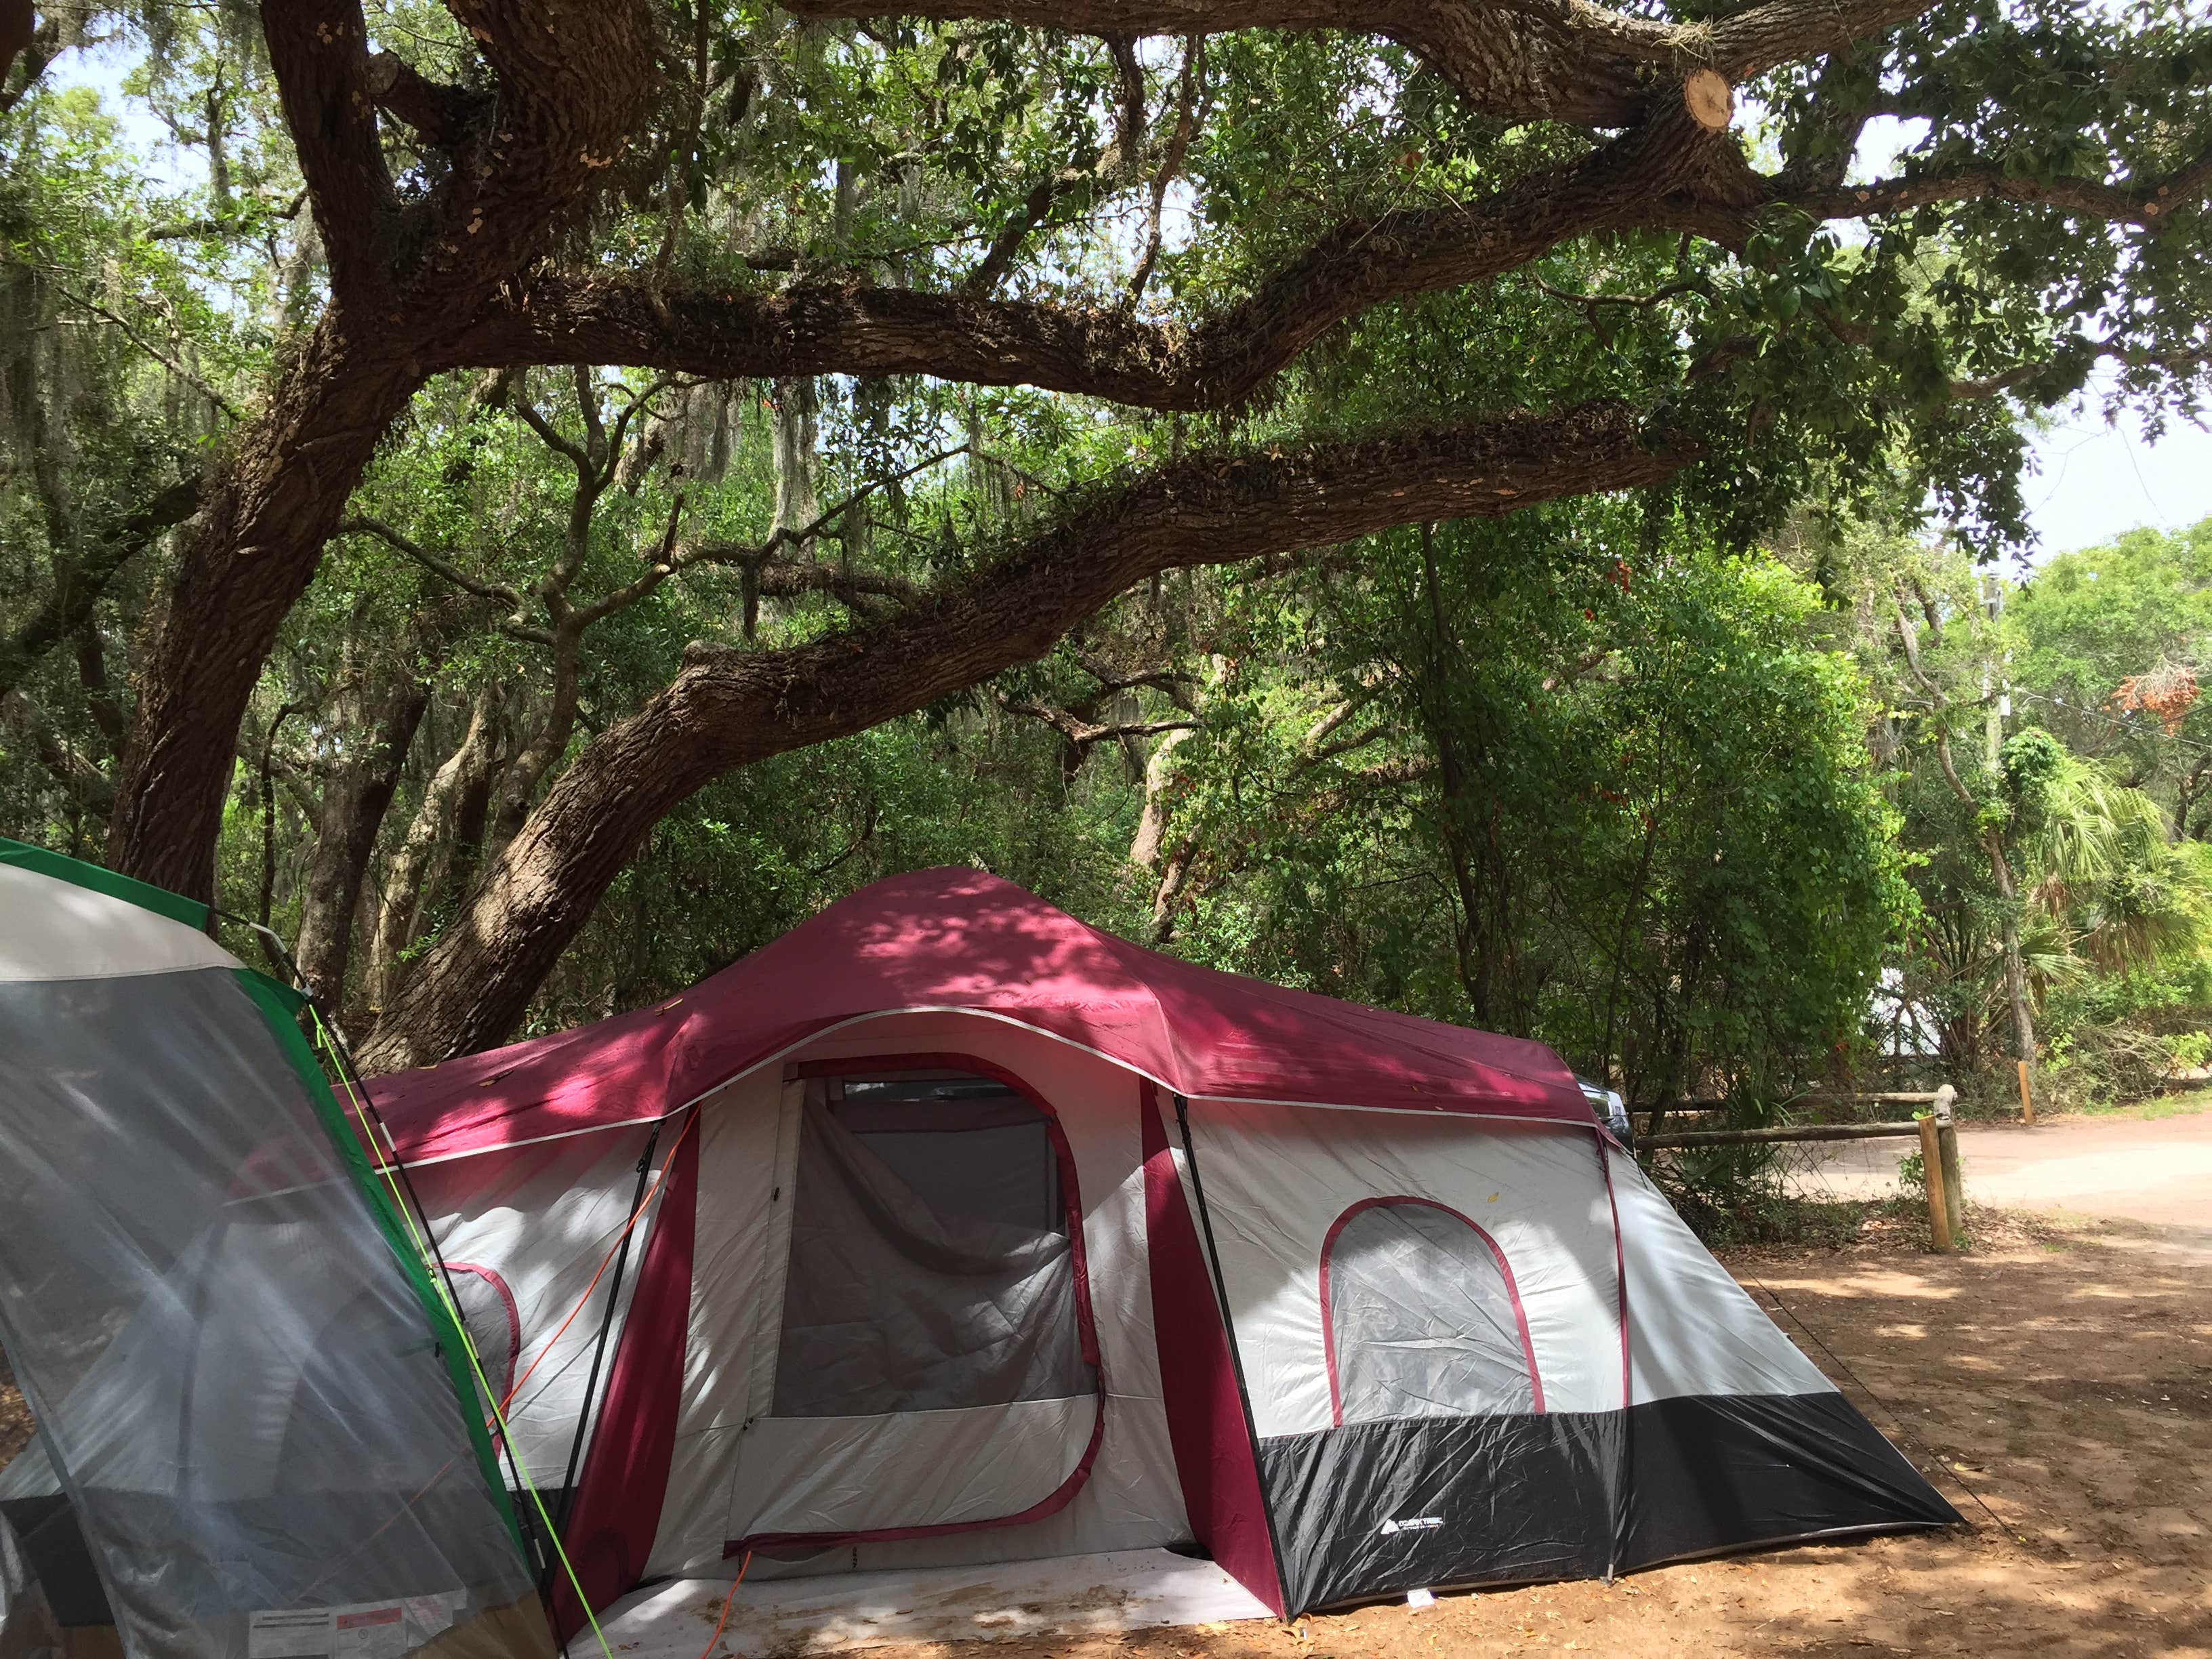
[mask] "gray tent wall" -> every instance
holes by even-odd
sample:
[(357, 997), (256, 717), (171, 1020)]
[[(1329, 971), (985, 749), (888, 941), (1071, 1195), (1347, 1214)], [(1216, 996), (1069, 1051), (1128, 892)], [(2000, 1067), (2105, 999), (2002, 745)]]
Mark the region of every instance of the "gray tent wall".
[(206, 936), (204, 908), (21, 844), (0, 841), (0, 1340), (41, 1431), (36, 1462), (49, 1465), (88, 1548), (125, 1650), (150, 1659), (398, 1659), (417, 1650), (483, 1659), (550, 1653), (550, 1640), (491, 1454), (462, 1344), (301, 1036), (287, 992), (244, 968)]

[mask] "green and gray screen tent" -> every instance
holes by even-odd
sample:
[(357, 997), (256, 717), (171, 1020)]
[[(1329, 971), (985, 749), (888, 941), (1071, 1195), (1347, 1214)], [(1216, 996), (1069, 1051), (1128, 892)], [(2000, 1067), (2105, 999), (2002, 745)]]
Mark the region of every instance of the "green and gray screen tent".
[(420, 1650), (468, 1659), (550, 1654), (551, 1643), (489, 1441), (465, 1346), (300, 1032), (292, 994), (242, 965), (209, 937), (206, 908), (44, 851), (0, 839), (0, 1343), (39, 1424), (40, 1440), (0, 1476), (0, 1495), (18, 1525), (57, 1517), (81, 1531), (125, 1651), (150, 1659), (394, 1659)]

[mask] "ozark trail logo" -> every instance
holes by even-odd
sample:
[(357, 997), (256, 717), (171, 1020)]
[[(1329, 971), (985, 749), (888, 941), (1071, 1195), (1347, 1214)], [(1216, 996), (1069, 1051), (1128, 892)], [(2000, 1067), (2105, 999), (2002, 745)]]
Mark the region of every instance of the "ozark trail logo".
[(1403, 1519), (1386, 1519), (1381, 1525), (1379, 1531), (1382, 1535), (1389, 1536), (1406, 1532), (1421, 1531), (1439, 1528), (1444, 1524), (1443, 1517), (1433, 1516), (1424, 1516)]

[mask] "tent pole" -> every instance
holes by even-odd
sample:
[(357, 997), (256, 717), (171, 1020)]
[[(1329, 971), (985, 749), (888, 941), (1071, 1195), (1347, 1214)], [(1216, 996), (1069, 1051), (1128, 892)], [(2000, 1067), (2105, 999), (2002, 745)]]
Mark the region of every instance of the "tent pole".
[(1261, 1508), (1286, 1619), (1297, 1616), (1290, 1603), (1290, 1585), (1273, 1510), (1261, 1465), (1259, 1442), (1244, 1371), (1188, 1117), (1186, 1097), (1178, 1092), (1172, 1095), (1178, 1128), (1183, 1146), (1208, 1261), (1251, 1454), (1255, 1480), (1261, 1489)]
[[(578, 1425), (568, 1460), (559, 1504), (553, 1521), (555, 1531), (564, 1539), (574, 1505), (580, 1457), (589, 1428), (597, 1388), (625, 1273), (627, 1258), (635, 1228), (625, 1231), (619, 1245), (579, 1414)], [(658, 1119), (653, 1124), (636, 1168), (637, 1182), (629, 1213), (635, 1218), (644, 1201), (646, 1187), (661, 1126)]]

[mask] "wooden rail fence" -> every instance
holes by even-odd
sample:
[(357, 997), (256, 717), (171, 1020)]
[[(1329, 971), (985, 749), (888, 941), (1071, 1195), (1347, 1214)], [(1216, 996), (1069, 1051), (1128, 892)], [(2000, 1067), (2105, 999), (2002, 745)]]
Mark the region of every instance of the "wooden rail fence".
[(1802, 1123), (1751, 1128), (1696, 1129), (1638, 1136), (1638, 1151), (1913, 1137), (1920, 1140), (1932, 1243), (1939, 1252), (1955, 1249), (1964, 1215), (1963, 1189), (1953, 1106), (1957, 1092), (1948, 1085), (1929, 1093), (1887, 1092), (1852, 1097), (1884, 1103), (1926, 1103), (1931, 1109), (1910, 1120), (1866, 1123)]

